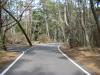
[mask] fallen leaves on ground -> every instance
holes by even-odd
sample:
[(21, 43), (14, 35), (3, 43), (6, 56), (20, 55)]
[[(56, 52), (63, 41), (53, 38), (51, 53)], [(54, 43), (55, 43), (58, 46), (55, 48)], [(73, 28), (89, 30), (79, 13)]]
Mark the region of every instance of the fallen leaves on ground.
[(11, 61), (15, 59), (18, 55), (18, 53), (14, 52), (1, 51), (0, 52), (0, 69)]
[[(64, 54), (65, 53), (70, 57), (74, 59), (86, 67), (90, 70), (94, 72), (96, 75), (100, 75), (100, 54), (94, 53), (96, 52), (92, 52), (87, 48), (73, 48), (71, 49), (64, 46), (62, 46), (63, 50)], [(95, 48), (96, 51), (96, 49), (100, 50), (100, 48)]]

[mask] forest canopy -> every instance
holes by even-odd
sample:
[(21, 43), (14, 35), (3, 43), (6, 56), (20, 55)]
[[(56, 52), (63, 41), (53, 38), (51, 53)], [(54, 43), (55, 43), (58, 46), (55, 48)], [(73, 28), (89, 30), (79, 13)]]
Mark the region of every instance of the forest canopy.
[(6, 46), (10, 44), (14, 44), (19, 43), (25, 44), (27, 41), (31, 47), (33, 41), (39, 41), (40, 37), (43, 38), (43, 36), (49, 38), (49, 40), (57, 42), (62, 42), (66, 43), (70, 46), (86, 46), (90, 48), (91, 47), (96, 47), (100, 46), (100, 27), (98, 17), (99, 19), (99, 15), (96, 10), (98, 5), (100, 1), (98, 0), (0, 0), (0, 46), (1, 46), (0, 48), (2, 48), (6, 49)]

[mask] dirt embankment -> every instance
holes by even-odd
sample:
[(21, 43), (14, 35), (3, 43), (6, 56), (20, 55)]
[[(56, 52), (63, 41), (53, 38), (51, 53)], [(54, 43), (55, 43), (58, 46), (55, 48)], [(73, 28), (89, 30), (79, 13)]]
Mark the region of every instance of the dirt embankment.
[[(64, 53), (65, 53), (70, 57), (74, 59), (78, 62), (80, 63), (90, 70), (96, 74), (94, 75), (100, 75), (100, 54), (96, 54), (95, 52), (91, 52), (88, 48), (73, 48), (71, 49), (64, 46), (61, 47)], [(99, 52), (100, 50), (100, 48), (96, 48), (94, 49), (98, 49)]]

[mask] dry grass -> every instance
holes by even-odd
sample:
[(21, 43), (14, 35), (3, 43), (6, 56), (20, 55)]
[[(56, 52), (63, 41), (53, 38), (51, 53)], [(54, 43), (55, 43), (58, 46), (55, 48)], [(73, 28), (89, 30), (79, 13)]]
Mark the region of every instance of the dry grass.
[(15, 59), (18, 55), (18, 53), (14, 52), (12, 52), (0, 51), (0, 68), (1, 68), (11, 61)]
[[(64, 46), (62, 46), (63, 50), (63, 52), (70, 56), (72, 58), (79, 62), (92, 71), (97, 75), (100, 75), (100, 54), (98, 54), (91, 52), (90, 51), (88, 48), (76, 48), (70, 49)], [(99, 50), (100, 48), (94, 48)]]

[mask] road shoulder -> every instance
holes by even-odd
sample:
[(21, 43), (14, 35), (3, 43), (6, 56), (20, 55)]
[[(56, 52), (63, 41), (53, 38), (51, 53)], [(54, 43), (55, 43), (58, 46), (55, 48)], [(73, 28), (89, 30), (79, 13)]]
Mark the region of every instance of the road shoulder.
[(64, 53), (62, 47), (61, 49), (61, 45), (58, 46), (59, 53), (60, 51), (63, 56), (64, 56), (77, 67), (81, 70), (88, 75), (91, 75), (91, 73), (90, 73), (77, 63), (73, 60), (66, 54)]

